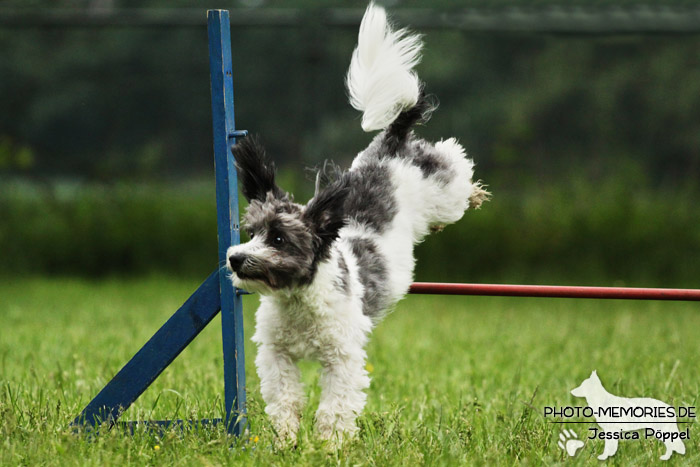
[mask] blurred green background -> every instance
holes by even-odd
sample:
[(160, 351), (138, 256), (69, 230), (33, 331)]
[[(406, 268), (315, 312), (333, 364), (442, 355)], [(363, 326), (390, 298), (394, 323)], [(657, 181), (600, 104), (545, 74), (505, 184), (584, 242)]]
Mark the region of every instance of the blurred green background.
[[(237, 127), (259, 134), (280, 169), (279, 184), (306, 202), (313, 186), (307, 169), (331, 158), (345, 167), (371, 138), (360, 130), (358, 114), (347, 104), (343, 81), (365, 2), (338, 2), (247, 0), (220, 2), (109, 0), (79, 1), (0, 1), (0, 275), (61, 275), (94, 276), (163, 273), (202, 278), (216, 267), (216, 229), (205, 9), (226, 8), (239, 18), (232, 30)], [(431, 122), (417, 131), (429, 140), (456, 136), (477, 163), (477, 176), (490, 186), (494, 199), (418, 247), (417, 279), (425, 281), (567, 283), (697, 287), (700, 276), (700, 47), (700, 33), (613, 30), (609, 33), (478, 29), (449, 21), (463, 13), (554, 11), (556, 2), (398, 1), (384, 2), (399, 18), (420, 20), (415, 29), (426, 34), (424, 58), (417, 71), (441, 103)], [(639, 8), (635, 2), (565, 2), (569, 13), (588, 8), (610, 11)], [(651, 13), (695, 7), (692, 1), (656, 2)]]

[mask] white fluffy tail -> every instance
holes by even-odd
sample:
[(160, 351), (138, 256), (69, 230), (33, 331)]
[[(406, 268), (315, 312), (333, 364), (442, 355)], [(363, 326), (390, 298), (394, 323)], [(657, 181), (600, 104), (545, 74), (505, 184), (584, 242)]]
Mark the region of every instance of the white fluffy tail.
[(361, 22), (358, 38), (358, 44), (353, 53), (350, 66), (346, 78), (346, 85), (349, 93), (350, 103), (354, 108), (363, 112), (362, 129), (367, 132), (386, 128), (396, 119), (400, 112), (416, 105), (421, 89), (421, 83), (412, 68), (420, 61), (420, 52), (422, 48), (421, 35), (411, 34), (405, 29), (394, 31), (389, 24), (383, 8), (370, 3)]

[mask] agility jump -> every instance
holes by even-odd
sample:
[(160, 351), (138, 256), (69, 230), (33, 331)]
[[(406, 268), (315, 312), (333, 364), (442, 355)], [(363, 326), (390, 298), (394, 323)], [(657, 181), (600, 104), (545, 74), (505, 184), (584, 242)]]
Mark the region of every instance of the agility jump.
[[(243, 351), (242, 290), (232, 287), (228, 271), (224, 268), (217, 268), (190, 297), (84, 409), (72, 424), (92, 429), (104, 424), (109, 427), (121, 424), (132, 431), (141, 423), (158, 428), (191, 425), (215, 425), (223, 423), (230, 434), (241, 435), (246, 429), (244, 355)], [(224, 362), (225, 412), (222, 418), (207, 420), (172, 420), (141, 422), (118, 422), (119, 417), (147, 388), (216, 315), (222, 310), (222, 335)], [(237, 188), (237, 174), (230, 148), (238, 138), (244, 137), (247, 132), (235, 130), (233, 98), (233, 72), (231, 55), (230, 24), (228, 10), (213, 10), (208, 12), (208, 24), (217, 206), (219, 265), (228, 264), (227, 248), (240, 244), (240, 238)], [(647, 289), (612, 287), (575, 287), (512, 285), (414, 283), (408, 293), (419, 294), (435, 294), (616, 299), (700, 300), (700, 289)]]

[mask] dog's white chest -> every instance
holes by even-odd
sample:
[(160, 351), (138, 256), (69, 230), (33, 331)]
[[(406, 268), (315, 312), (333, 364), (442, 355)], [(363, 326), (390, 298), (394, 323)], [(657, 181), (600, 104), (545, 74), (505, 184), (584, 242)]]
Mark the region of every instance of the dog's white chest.
[(359, 304), (352, 305), (347, 299), (330, 302), (318, 296), (318, 300), (265, 300), (256, 316), (256, 335), (254, 341), (270, 345), (286, 354), (294, 360), (307, 359), (317, 360), (324, 363), (341, 360), (355, 349), (363, 347), (371, 330), (371, 321), (363, 315)]
[[(316, 317), (310, 316), (307, 309), (305, 313), (290, 313), (286, 316), (282, 318), (281, 326), (277, 329), (276, 341), (277, 345), (284, 348), (295, 359), (315, 359), (319, 357), (323, 348), (329, 346), (328, 337), (329, 333), (327, 327), (322, 325)], [(298, 310), (287, 310), (295, 312)]]
[(334, 329), (333, 320), (331, 316), (324, 314), (322, 310), (317, 310), (305, 303), (292, 301), (284, 304), (278, 303), (271, 309), (264, 309), (258, 316), (258, 330), (267, 335), (266, 339), (277, 348), (282, 350), (295, 360), (304, 359), (321, 359), (328, 349), (337, 344), (335, 337), (337, 333)]

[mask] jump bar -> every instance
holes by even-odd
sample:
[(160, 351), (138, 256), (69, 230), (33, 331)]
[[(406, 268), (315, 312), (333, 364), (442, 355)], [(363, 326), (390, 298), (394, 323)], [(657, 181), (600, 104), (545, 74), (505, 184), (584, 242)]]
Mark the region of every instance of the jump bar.
[(700, 301), (700, 289), (639, 288), (617, 287), (552, 286), (530, 285), (473, 284), (449, 283), (430, 283), (421, 282), (412, 284), (408, 293), (415, 294), (462, 295), (496, 296), (568, 298), (611, 299)]

